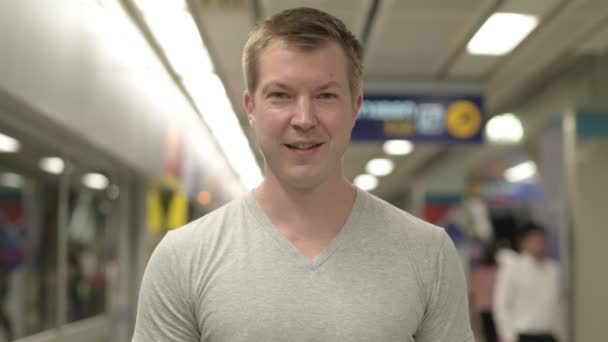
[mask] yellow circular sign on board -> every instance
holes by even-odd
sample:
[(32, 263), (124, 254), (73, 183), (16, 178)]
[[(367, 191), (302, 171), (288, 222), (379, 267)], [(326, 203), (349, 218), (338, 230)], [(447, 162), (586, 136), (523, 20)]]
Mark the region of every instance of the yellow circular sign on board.
[(454, 137), (461, 139), (471, 138), (478, 133), (481, 127), (482, 119), (481, 113), (477, 105), (470, 101), (464, 100), (459, 100), (450, 104), (447, 110), (446, 117), (446, 127), (449, 133)]

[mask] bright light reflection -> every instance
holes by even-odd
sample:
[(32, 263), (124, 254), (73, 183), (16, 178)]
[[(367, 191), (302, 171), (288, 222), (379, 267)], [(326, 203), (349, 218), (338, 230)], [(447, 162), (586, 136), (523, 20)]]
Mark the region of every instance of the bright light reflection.
[(406, 140), (387, 140), (383, 145), (383, 150), (385, 154), (392, 155), (406, 155), (412, 152), (414, 148), (414, 146), (410, 141)]
[(101, 174), (97, 173), (88, 173), (83, 176), (82, 181), (82, 182), (86, 187), (97, 190), (102, 190), (107, 188), (109, 184), (109, 181), (107, 177)]
[(506, 170), (504, 174), (505, 178), (510, 182), (519, 182), (530, 179), (535, 176), (537, 171), (536, 164), (532, 161), (527, 161), (517, 165)]
[(394, 164), (392, 160), (385, 158), (376, 158), (378, 159), (373, 159), (368, 162), (366, 166), (366, 171), (370, 174), (376, 176), (384, 176), (390, 174), (394, 168)]
[(15, 173), (9, 172), (5, 172), (7, 173), (1, 173), (0, 176), (0, 185), (11, 188), (19, 188), (23, 187), (24, 181), (23, 177), (20, 175)]
[(58, 157), (46, 157), (41, 159), (39, 163), (39, 167), (44, 171), (53, 174), (61, 174), (63, 171), (65, 167), (65, 163), (64, 163), (63, 159), (62, 159)]
[(378, 186), (378, 180), (375, 176), (366, 174), (364, 174), (355, 177), (353, 182), (356, 186), (365, 191), (370, 191), (374, 189)]

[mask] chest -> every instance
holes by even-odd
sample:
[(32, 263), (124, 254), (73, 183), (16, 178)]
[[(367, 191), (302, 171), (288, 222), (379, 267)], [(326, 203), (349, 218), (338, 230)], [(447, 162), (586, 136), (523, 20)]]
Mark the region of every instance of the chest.
[(524, 301), (530, 303), (552, 302), (558, 299), (559, 293), (559, 279), (556, 270), (550, 267), (539, 267), (539, 266), (523, 264), (519, 270), (515, 274), (513, 281), (519, 298)]
[(202, 341), (411, 341), (424, 314), (424, 305), (414, 272), (406, 268), (400, 262), (387, 263), (376, 260), (349, 260), (337, 257), (316, 269), (296, 266), (288, 260), (275, 257), (249, 258), (223, 264), (214, 271), (203, 284), (197, 302), (197, 314)]

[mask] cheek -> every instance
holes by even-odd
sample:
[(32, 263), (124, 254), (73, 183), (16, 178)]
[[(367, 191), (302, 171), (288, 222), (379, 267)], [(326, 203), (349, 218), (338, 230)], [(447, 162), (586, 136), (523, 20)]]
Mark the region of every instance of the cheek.
[(254, 126), (254, 130), (259, 143), (265, 145), (269, 145), (282, 140), (284, 130), (278, 120), (273, 120), (268, 117), (258, 118)]
[(335, 122), (334, 130), (339, 132), (341, 136), (350, 136), (352, 129), (354, 125), (354, 121), (349, 117), (342, 117), (336, 124)]

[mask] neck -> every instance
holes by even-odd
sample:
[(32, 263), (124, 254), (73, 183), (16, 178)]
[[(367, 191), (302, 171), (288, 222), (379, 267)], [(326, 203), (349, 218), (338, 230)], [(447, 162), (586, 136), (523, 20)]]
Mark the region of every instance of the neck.
[(286, 186), (276, 179), (270, 178), (265, 178), (261, 185), (255, 190), (255, 198), (274, 224), (283, 231), (288, 231), (292, 234), (300, 236), (311, 236), (334, 233), (342, 227), (352, 208), (356, 195), (356, 189), (340, 175), (337, 179), (329, 180), (315, 187), (304, 189)]
[(534, 261), (538, 262), (542, 262), (545, 258), (545, 256), (543, 255), (539, 255), (535, 254), (525, 251), (524, 253), (534, 260)]

